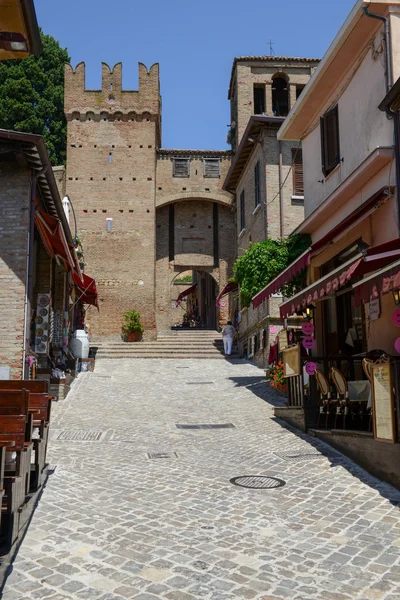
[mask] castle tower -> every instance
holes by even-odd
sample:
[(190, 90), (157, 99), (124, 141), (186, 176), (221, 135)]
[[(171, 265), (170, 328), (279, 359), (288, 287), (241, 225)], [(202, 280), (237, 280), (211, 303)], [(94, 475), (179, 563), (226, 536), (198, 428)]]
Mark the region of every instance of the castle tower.
[(120, 62), (111, 70), (107, 64), (102, 63), (102, 90), (85, 90), (85, 65), (81, 62), (74, 70), (69, 64), (65, 68), (65, 112), (67, 120), (67, 160), (66, 189), (75, 210), (78, 234), (83, 244), (87, 270), (97, 281), (99, 293), (100, 314), (92, 308), (88, 318), (92, 335), (111, 336), (121, 334), (122, 315), (125, 311), (134, 309), (140, 312), (148, 339), (155, 337), (155, 201), (156, 149), (160, 144), (161, 107), (158, 64), (154, 64), (149, 70), (139, 62), (139, 89), (135, 91), (122, 91), (122, 66)]

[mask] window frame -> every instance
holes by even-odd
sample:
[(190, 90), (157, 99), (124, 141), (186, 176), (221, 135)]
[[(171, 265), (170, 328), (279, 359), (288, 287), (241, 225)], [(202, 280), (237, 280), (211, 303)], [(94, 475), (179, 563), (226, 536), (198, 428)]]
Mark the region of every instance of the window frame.
[(339, 120), (338, 103), (334, 107), (327, 111), (320, 118), (321, 157), (321, 165), (324, 176), (326, 177), (341, 163), (340, 150), (340, 143)]
[(244, 188), (241, 192), (240, 197), (240, 232), (244, 231), (246, 227), (246, 217), (245, 210), (246, 206), (245, 201), (246, 200), (245, 195), (245, 190)]
[[(173, 165), (172, 174), (173, 178), (189, 178), (190, 176), (190, 158), (188, 157), (173, 157), (172, 160)], [(187, 165), (187, 174), (177, 174), (176, 169), (176, 165), (177, 161), (182, 161), (180, 162), (186, 161)]]
[[(206, 178), (220, 178), (220, 167), (221, 159), (219, 158), (211, 157), (207, 157), (209, 158), (204, 157), (203, 160), (203, 177)], [(218, 173), (217, 175), (207, 174), (207, 172), (206, 165), (207, 161), (213, 161), (218, 164)]]
[(261, 202), (260, 171), (260, 160), (258, 160), (255, 165), (254, 168), (254, 178), (255, 200), (255, 208), (257, 208), (260, 204), (261, 206)]

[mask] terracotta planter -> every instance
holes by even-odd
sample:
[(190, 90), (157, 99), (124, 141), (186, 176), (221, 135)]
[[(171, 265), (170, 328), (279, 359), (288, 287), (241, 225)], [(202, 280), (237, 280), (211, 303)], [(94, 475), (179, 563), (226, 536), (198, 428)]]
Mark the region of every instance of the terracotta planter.
[(138, 332), (130, 332), (126, 334), (127, 336), (127, 341), (129, 342), (133, 342), (140, 341), (142, 337), (142, 334)]

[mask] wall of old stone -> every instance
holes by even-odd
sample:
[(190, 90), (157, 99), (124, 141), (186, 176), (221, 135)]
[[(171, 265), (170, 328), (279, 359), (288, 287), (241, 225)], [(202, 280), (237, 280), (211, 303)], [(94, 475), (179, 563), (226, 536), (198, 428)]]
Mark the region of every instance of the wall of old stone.
[[(231, 276), (234, 259), (234, 225), (230, 208), (218, 204), (218, 216), (219, 234), (218, 238), (219, 254), (218, 266), (214, 266), (213, 241), (213, 202), (201, 200), (183, 200), (174, 204), (175, 224), (174, 244), (175, 252), (175, 260), (169, 261), (169, 205), (158, 208), (157, 213), (157, 248), (156, 281), (157, 298), (156, 307), (158, 332), (167, 332), (179, 319), (180, 312), (174, 308), (174, 302), (178, 294), (176, 286), (171, 285), (173, 280), (178, 274), (193, 269), (209, 273), (215, 280), (219, 289), (223, 287)], [(220, 308), (217, 314), (217, 320), (222, 323), (227, 317), (228, 305)], [(193, 252), (196, 248), (196, 244), (200, 252)]]
[[(297, 149), (298, 142), (279, 142), (276, 137), (277, 128), (265, 128), (258, 145), (257, 143), (238, 183), (236, 199), (236, 227), (238, 238), (238, 254), (241, 255), (248, 249), (250, 242), (255, 243), (263, 240), (267, 237), (275, 239), (281, 237), (281, 216), (279, 166), (279, 160), (280, 148), (282, 152), (282, 175), (281, 179), (283, 203), (283, 237), (287, 237), (304, 219), (304, 207), (303, 200), (293, 197), (292, 160), (292, 148)], [(260, 164), (260, 187), (261, 203), (256, 208), (255, 201), (255, 187), (254, 168), (258, 160)], [(245, 195), (245, 231), (241, 230), (240, 196), (244, 189)]]
[(88, 317), (93, 335), (118, 336), (121, 332), (122, 314), (133, 308), (141, 313), (147, 339), (155, 337), (155, 209), (156, 148), (159, 136), (159, 89), (158, 66), (154, 65), (148, 73), (144, 65), (139, 65), (139, 91), (124, 91), (121, 87), (121, 65), (116, 65), (112, 71), (103, 63), (103, 88), (98, 91), (84, 91), (84, 65), (80, 64), (75, 71), (66, 66), (65, 87), (65, 107), (68, 125), (67, 168), (66, 178), (67, 192), (73, 203), (77, 218), (79, 236), (83, 244), (87, 273), (96, 279), (99, 295), (100, 312), (91, 307)]
[(236, 125), (236, 145), (239, 144), (250, 118), (254, 113), (253, 89), (255, 84), (265, 86), (266, 109), (264, 114), (273, 116), (272, 103), (272, 97), (273, 77), (283, 73), (288, 80), (290, 107), (294, 106), (296, 99), (296, 86), (304, 86), (308, 81), (314, 68), (318, 65), (318, 61), (310, 59), (306, 60), (275, 57), (270, 57), (263, 60), (260, 56), (260, 60), (241, 60), (236, 63), (234, 78), (234, 83), (231, 93), (231, 101), (235, 107), (232, 113), (232, 119)]
[(12, 380), (22, 378), (24, 331), (25, 303), (25, 296), (27, 273), (26, 258), (29, 228), (30, 180), (30, 171), (21, 169), (16, 163), (1, 161), (0, 166), (0, 310), (1, 317), (0, 330), (0, 366), (9, 366)]
[[(157, 207), (177, 200), (202, 198), (206, 200), (217, 201), (228, 205), (232, 204), (232, 194), (221, 189), (231, 164), (232, 153), (224, 151), (192, 151), (162, 149), (157, 152), (157, 164), (156, 203)], [(173, 177), (173, 157), (190, 159), (190, 177)], [(219, 178), (204, 177), (204, 158), (218, 158), (220, 162), (220, 174)]]

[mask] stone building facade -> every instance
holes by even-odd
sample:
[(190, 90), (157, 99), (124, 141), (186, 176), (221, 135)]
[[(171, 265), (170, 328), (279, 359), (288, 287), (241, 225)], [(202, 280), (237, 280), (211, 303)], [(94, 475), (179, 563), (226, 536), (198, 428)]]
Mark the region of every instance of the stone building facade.
[[(302, 198), (295, 202), (290, 178), (282, 185), (285, 207), (282, 211), (282, 195), (267, 208), (266, 198), (272, 198), (292, 168), (292, 145), (276, 141), (276, 132), (283, 119), (282, 113), (290, 108), (307, 81), (316, 62), (310, 59), (277, 59), (269, 57), (242, 57), (234, 60), (229, 92), (232, 119), (230, 135), (233, 151), (163, 149), (161, 141), (161, 105), (158, 63), (148, 69), (139, 62), (139, 86), (137, 91), (122, 90), (122, 64), (116, 64), (113, 69), (102, 63), (102, 90), (85, 90), (85, 66), (82, 62), (74, 69), (68, 64), (65, 71), (65, 113), (68, 122), (66, 192), (73, 202), (88, 269), (98, 284), (100, 313), (92, 310), (89, 316), (91, 332), (99, 336), (120, 336), (122, 316), (126, 310), (135, 309), (141, 313), (147, 340), (169, 331), (180, 318), (175, 303), (179, 288), (172, 283), (181, 273), (192, 271), (197, 282), (203, 325), (213, 328), (222, 324), (230, 315), (229, 300), (216, 308), (214, 299), (231, 277), (235, 258), (253, 241), (288, 234), (303, 218)], [(246, 188), (249, 200), (246, 209), (247, 228), (240, 228), (239, 194)], [(254, 191), (254, 167), (260, 161), (258, 206), (250, 199)], [(286, 86), (287, 107), (282, 104), (282, 81)], [(276, 84), (281, 94), (277, 101)], [(271, 111), (269, 120), (264, 116)]]
[[(98, 285), (100, 312), (92, 311), (89, 318), (92, 333), (101, 336), (115, 336), (121, 333), (122, 314), (127, 310), (136, 308), (141, 314), (147, 339), (155, 338), (157, 333), (169, 331), (179, 318), (175, 305), (177, 288), (173, 286), (174, 279), (182, 272), (193, 270), (213, 279), (217, 290), (225, 284), (232, 271), (234, 256), (234, 243), (230, 193), (222, 190), (222, 183), (230, 166), (231, 152), (225, 151), (161, 150), (161, 108), (158, 64), (148, 69), (139, 63), (139, 91), (122, 91), (122, 68), (120, 63), (111, 70), (106, 64), (102, 65), (102, 89), (98, 91), (85, 91), (85, 67), (82, 63), (74, 70), (67, 64), (65, 76), (65, 111), (68, 124), (68, 137), (66, 187), (76, 212), (79, 234), (85, 250), (85, 259)], [(216, 325), (226, 316), (219, 310), (217, 315), (215, 305), (207, 308), (212, 315), (203, 315), (205, 325)]]
[[(231, 166), (224, 184), (224, 189), (234, 194), (235, 233), (238, 257), (242, 255), (251, 244), (270, 238), (276, 239), (288, 236), (304, 220), (304, 196), (302, 174), (302, 150), (299, 142), (282, 142), (277, 139), (277, 132), (303, 90), (319, 61), (315, 59), (284, 57), (239, 57), (234, 60), (228, 96), (231, 103), (231, 126), (230, 135), (235, 151)], [(256, 308), (251, 307), (242, 309), (237, 305), (239, 313), (239, 342), (242, 352), (248, 356), (253, 356), (259, 365), (266, 365), (268, 358), (271, 325), (277, 331), (282, 324), (278, 308), (281, 298), (277, 295)]]

